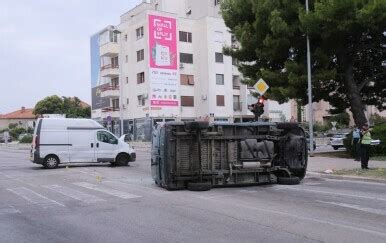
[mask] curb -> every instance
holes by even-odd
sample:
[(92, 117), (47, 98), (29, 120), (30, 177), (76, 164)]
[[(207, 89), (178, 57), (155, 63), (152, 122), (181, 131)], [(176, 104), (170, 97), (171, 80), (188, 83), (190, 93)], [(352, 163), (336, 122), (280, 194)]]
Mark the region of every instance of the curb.
[(385, 183), (386, 185), (386, 179), (372, 178), (355, 176), (337, 175), (321, 173), (319, 172), (307, 172), (308, 175), (316, 175), (322, 177), (331, 179), (346, 180), (357, 181), (372, 182)]

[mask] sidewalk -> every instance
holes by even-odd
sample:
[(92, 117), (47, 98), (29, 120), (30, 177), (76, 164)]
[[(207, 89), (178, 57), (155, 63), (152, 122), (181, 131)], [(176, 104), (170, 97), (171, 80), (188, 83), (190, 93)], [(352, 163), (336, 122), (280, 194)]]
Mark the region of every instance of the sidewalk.
[[(308, 171), (315, 172), (323, 172), (326, 170), (330, 169), (334, 170), (349, 169), (359, 169), (361, 168), (361, 164), (359, 161), (355, 161), (352, 159), (339, 158), (319, 157), (315, 156), (317, 157), (309, 157), (308, 164)], [(386, 168), (386, 162), (382, 161), (376, 161), (370, 160), (369, 163), (369, 167), (372, 168)]]

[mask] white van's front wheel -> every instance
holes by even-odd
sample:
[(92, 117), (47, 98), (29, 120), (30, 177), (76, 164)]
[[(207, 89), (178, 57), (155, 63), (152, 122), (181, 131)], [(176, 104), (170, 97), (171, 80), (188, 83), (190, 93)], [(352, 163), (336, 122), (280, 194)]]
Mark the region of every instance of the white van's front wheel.
[(47, 155), (45, 159), (43, 164), (44, 168), (51, 169), (57, 168), (59, 163), (59, 160), (57, 156), (53, 155)]
[(129, 155), (125, 154), (119, 154), (117, 158), (116, 159), (116, 165), (121, 166), (127, 166), (129, 162), (130, 158)]

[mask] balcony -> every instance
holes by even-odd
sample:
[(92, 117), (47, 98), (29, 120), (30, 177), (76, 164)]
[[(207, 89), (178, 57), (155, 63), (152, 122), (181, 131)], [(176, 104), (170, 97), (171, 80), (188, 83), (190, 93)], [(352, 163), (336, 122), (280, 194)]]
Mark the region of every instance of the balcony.
[(106, 98), (104, 97), (109, 98), (115, 98), (119, 97), (120, 94), (119, 90), (119, 86), (106, 86), (102, 88), (101, 89), (101, 97)]
[(119, 48), (118, 43), (114, 42), (108, 42), (100, 46), (100, 56), (112, 57), (117, 56), (118, 56), (119, 52)]
[(109, 65), (102, 66), (100, 69), (100, 75), (103, 77), (108, 77), (112, 78), (120, 76), (119, 75), (119, 65), (115, 65), (107, 64)]
[(236, 111), (242, 111), (242, 102), (233, 102), (233, 110)]

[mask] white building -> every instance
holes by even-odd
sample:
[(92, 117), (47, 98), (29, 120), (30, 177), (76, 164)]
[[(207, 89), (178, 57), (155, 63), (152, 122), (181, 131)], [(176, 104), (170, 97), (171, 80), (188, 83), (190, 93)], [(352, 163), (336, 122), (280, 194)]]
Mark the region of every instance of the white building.
[[(119, 134), (119, 121), (123, 119), (123, 133), (132, 133), (135, 140), (150, 140), (151, 128), (155, 122), (175, 120), (184, 121), (202, 119), (215, 121), (238, 122), (251, 120), (254, 116), (248, 109), (249, 104), (255, 103), (256, 99), (250, 95), (253, 90), (240, 82), (241, 76), (235, 65), (236, 60), (222, 54), (223, 47), (236, 44), (228, 31), (222, 18), (219, 14), (219, 1), (209, 0), (152, 0), (144, 2), (122, 15), (118, 26), (109, 26), (91, 38), (91, 51), (93, 78), (93, 106), (92, 117), (108, 126), (112, 132)], [(279, 111), (279, 106), (273, 104), (276, 114), (278, 120), (283, 118), (283, 111)], [(289, 111), (284, 115), (288, 121), (290, 117), (290, 106), (283, 108)], [(267, 110), (266, 116), (271, 115)]]

